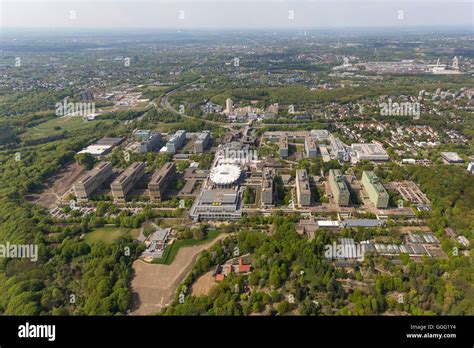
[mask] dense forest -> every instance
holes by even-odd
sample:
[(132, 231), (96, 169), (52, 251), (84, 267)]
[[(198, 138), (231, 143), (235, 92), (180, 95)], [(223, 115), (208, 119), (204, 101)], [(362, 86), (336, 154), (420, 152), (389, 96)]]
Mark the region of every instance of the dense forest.
[(39, 259), (35, 262), (28, 259), (15, 259), (1, 258), (0, 263), (0, 313), (5, 315), (74, 314), (124, 314), (129, 307), (131, 298), (129, 287), (131, 276), (131, 263), (137, 258), (140, 251), (137, 245), (130, 239), (124, 238), (112, 245), (100, 243), (89, 245), (80, 238), (80, 234), (89, 229), (87, 221), (74, 227), (58, 228), (45, 210), (27, 201), (25, 196), (41, 189), (45, 179), (58, 172), (63, 165), (74, 161), (74, 154), (88, 142), (92, 135), (78, 136), (72, 139), (55, 141), (44, 144), (2, 152), (0, 159), (0, 243), (32, 244), (38, 245)]

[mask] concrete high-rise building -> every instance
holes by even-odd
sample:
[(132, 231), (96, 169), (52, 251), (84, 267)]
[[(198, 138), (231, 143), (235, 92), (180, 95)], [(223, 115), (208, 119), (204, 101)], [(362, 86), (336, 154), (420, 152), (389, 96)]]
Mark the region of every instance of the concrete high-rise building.
[(317, 143), (315, 139), (313, 137), (309, 136), (305, 138), (305, 147), (306, 153), (308, 158), (315, 158), (317, 155)]
[(127, 194), (130, 192), (139, 180), (143, 177), (145, 170), (145, 162), (135, 162), (127, 168), (112, 182), (111, 186), (112, 194), (114, 198), (114, 201), (120, 202), (124, 202)]
[(346, 149), (346, 145), (339, 139), (334, 137), (332, 137), (330, 141), (330, 147), (331, 157), (334, 159), (341, 161), (348, 161), (349, 159), (349, 155)]
[(234, 110), (233, 105), (233, 101), (229, 98), (227, 98), (226, 101), (226, 108), (225, 112), (228, 114), (234, 113), (233, 112)]
[(309, 178), (306, 170), (304, 169), (297, 169), (296, 172), (296, 189), (298, 202), (300, 206), (310, 206), (311, 204), (311, 193), (310, 189)]
[(364, 171), (362, 175), (362, 183), (365, 189), (369, 196), (370, 201), (379, 209), (384, 209), (388, 207), (389, 200), (389, 196), (383, 185), (380, 182), (378, 178), (373, 171)]
[(167, 188), (172, 181), (176, 174), (176, 165), (172, 162), (166, 162), (161, 169), (155, 171), (150, 182), (149, 181), (148, 187), (151, 200), (161, 200)]
[(335, 202), (340, 206), (348, 206), (350, 199), (350, 191), (347, 183), (345, 179), (342, 175), (340, 170), (331, 169), (329, 172), (329, 183)]
[(200, 132), (194, 144), (194, 152), (197, 153), (203, 153), (208, 144), (210, 140), (210, 132), (208, 131), (203, 131), (201, 134)]
[(74, 184), (73, 187), (75, 194), (76, 198), (80, 201), (87, 200), (93, 192), (107, 180), (112, 174), (112, 166), (110, 162), (101, 162), (95, 167), (89, 171)]
[(167, 152), (172, 153), (176, 153), (178, 149), (180, 149), (183, 145), (185, 141), (186, 137), (186, 131), (184, 130), (179, 130), (167, 141), (166, 146)]
[(161, 134), (150, 130), (135, 130), (133, 133), (133, 137), (138, 140), (140, 141), (139, 150), (142, 153), (146, 153), (152, 151), (157, 147), (160, 142), (161, 138)]
[(276, 187), (274, 183), (274, 171), (268, 167), (264, 167), (262, 173), (262, 182), (261, 197), (262, 205), (273, 205), (276, 199)]
[(288, 145), (288, 137), (287, 135), (283, 135), (280, 140), (279, 145), (279, 154), (281, 158), (287, 158), (289, 154)]

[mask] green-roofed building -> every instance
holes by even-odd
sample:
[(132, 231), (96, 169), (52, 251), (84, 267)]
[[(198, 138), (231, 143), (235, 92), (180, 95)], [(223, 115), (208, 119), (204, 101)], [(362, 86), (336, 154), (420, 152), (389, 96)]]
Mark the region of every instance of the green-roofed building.
[(348, 206), (350, 198), (350, 193), (348, 185), (345, 179), (342, 175), (340, 170), (331, 169), (329, 172), (329, 184), (334, 198), (336, 203), (340, 206)]
[(368, 194), (371, 201), (376, 207), (380, 209), (384, 209), (388, 207), (389, 199), (389, 195), (380, 181), (373, 171), (364, 171), (362, 175), (362, 183), (365, 189)]

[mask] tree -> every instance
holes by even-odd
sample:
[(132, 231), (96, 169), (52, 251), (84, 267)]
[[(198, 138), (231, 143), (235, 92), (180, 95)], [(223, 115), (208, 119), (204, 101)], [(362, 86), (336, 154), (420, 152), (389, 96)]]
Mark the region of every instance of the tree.
[(75, 159), (78, 164), (82, 165), (84, 169), (89, 170), (91, 170), (94, 166), (95, 162), (95, 158), (89, 153), (83, 153), (81, 154), (77, 154), (75, 155)]
[(284, 315), (288, 313), (290, 311), (291, 307), (290, 303), (288, 301), (284, 300), (285, 301), (280, 302), (277, 307), (277, 311), (279, 315)]

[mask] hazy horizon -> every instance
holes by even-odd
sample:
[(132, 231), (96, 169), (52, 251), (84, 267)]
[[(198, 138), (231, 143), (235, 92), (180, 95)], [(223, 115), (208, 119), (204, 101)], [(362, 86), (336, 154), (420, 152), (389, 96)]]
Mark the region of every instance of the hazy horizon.
[(353, 0), (311, 0), (276, 1), (266, 0), (200, 0), (196, 1), (168, 0), (102, 0), (98, 1), (76, 0), (57, 1), (53, 0), (0, 0), (1, 22), (1, 29), (44, 28), (101, 29), (260, 29), (364, 28), (464, 27), (474, 28), (474, 3), (470, 0), (461, 1), (439, 0), (435, 1), (423, 0), (383, 0), (375, 1)]

